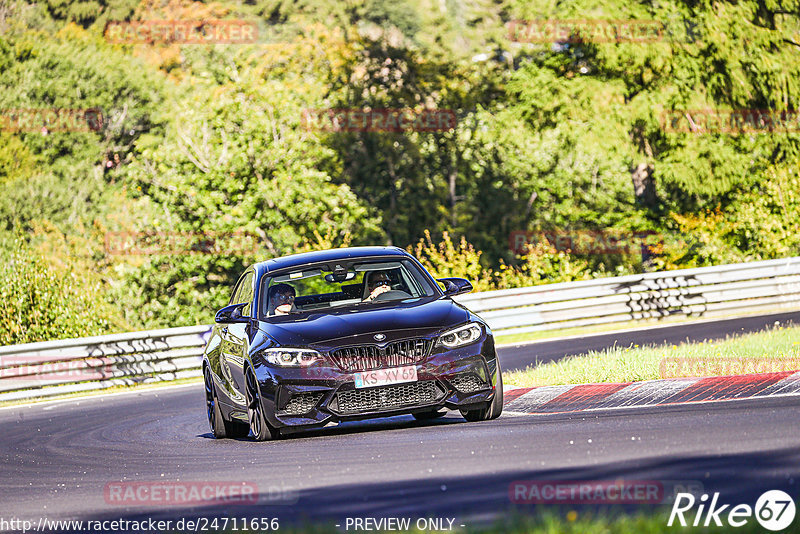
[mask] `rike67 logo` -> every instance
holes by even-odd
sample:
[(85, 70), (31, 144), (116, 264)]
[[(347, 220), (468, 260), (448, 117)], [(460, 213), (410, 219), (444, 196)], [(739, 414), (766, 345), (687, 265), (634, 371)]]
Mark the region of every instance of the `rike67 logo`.
[[(728, 504), (719, 505), (719, 492), (714, 493), (710, 503), (708, 494), (701, 495), (698, 502), (694, 495), (687, 493), (680, 493), (676, 495), (667, 525), (672, 527), (676, 520), (681, 527), (692, 526), (699, 526), (708, 527), (712, 525), (722, 527), (725, 520), (730, 527), (740, 527), (746, 525), (754, 514), (759, 524), (764, 528), (771, 531), (778, 531), (786, 529), (794, 520), (796, 513), (796, 507), (792, 498), (786, 493), (780, 490), (771, 490), (762, 494), (756, 502), (754, 509), (746, 504), (739, 504), (732, 507)], [(691, 511), (697, 503), (697, 508), (695, 512)]]

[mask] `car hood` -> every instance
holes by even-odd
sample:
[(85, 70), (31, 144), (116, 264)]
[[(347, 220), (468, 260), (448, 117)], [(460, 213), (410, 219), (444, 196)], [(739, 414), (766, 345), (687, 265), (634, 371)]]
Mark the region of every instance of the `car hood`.
[(261, 321), (259, 327), (282, 346), (304, 346), (346, 338), (354, 338), (370, 333), (378, 332), (387, 333), (400, 330), (417, 330), (418, 336), (467, 322), (470, 313), (462, 306), (447, 298), (434, 298), (412, 299), (333, 310), (322, 313), (305, 313), (274, 318), (269, 321)]

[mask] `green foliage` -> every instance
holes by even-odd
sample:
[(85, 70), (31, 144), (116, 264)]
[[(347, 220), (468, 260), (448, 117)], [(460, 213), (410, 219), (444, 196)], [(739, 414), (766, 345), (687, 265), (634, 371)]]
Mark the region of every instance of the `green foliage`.
[[(56, 247), (61, 241), (80, 244), (56, 255), (67, 270), (105, 281), (97, 298), (119, 302), (110, 328), (173, 326), (208, 322), (245, 265), (277, 255), (348, 244), (394, 244), (412, 249), (436, 275), (469, 277), (479, 290), (583, 279), (597, 276), (797, 255), (800, 213), (800, 134), (687, 133), (665, 129), (664, 112), (716, 109), (800, 109), (800, 7), (790, 4), (695, 2), (624, 3), (617, 0), (562, 2), (547, 0), (327, 0), (227, 2), (100, 0), (48, 0), (37, 4), (0, 2), (0, 109), (101, 108), (106, 122), (97, 132), (0, 131), (0, 242), (17, 235), (34, 247)], [(107, 20), (200, 19), (255, 19), (262, 39), (255, 45), (111, 45), (101, 37)], [(595, 42), (586, 36), (571, 43), (511, 43), (505, 23), (517, 19), (657, 20), (665, 24), (662, 38), (653, 43)], [(306, 129), (300, 119), (308, 108), (451, 110), (458, 117), (454, 128), (430, 132), (329, 132)], [(188, 255), (166, 253), (142, 257), (112, 256), (102, 249), (107, 231), (246, 233), (260, 236), (260, 250)], [(633, 255), (578, 256), (541, 242), (519, 257), (507, 248), (511, 231), (654, 231), (656, 256), (645, 262)]]
[(404, 36), (413, 37), (420, 31), (420, 24), (419, 15), (406, 0), (368, 0), (363, 11), (364, 19), (380, 26), (385, 29), (395, 28), (401, 32)]
[(126, 182), (159, 206), (157, 215), (140, 217), (135, 231), (247, 232), (260, 236), (262, 247), (255, 255), (234, 252), (222, 255), (156, 255), (128, 276), (125, 292), (145, 324), (189, 324), (208, 320), (215, 309), (225, 304), (231, 286), (248, 263), (294, 252), (322, 236), (342, 236), (330, 243), (335, 246), (351, 240), (357, 244), (374, 242), (383, 236), (371, 211), (346, 185), (333, 183), (330, 174), (319, 170), (321, 161), (332, 158), (329, 150), (300, 126), (303, 109), (315, 105), (313, 84), (303, 94), (292, 87), (305, 74), (294, 66), (305, 65), (308, 70), (320, 67), (309, 55), (308, 40), (303, 38), (275, 54), (253, 58), (226, 57), (239, 74), (217, 72), (217, 82), (207, 87), (196, 87), (185, 100), (168, 111), (174, 119), (163, 138), (153, 145), (140, 143), (140, 154), (124, 171)]
[(35, 158), (26, 145), (17, 137), (0, 132), (0, 184), (7, 186), (11, 186), (16, 180), (26, 178), (33, 174), (35, 169)]
[(435, 245), (429, 231), (425, 230), (425, 239), (421, 239), (413, 248), (409, 247), (408, 252), (415, 256), (422, 264), (435, 278), (452, 277), (458, 277), (465, 278), (471, 281), (476, 291), (485, 291), (494, 289), (491, 273), (480, 263), (482, 252), (477, 250), (462, 237), (455, 245), (447, 232), (442, 233), (442, 241)]
[(408, 247), (408, 251), (415, 256), (434, 277), (461, 277), (471, 281), (475, 291), (485, 291), (588, 279), (606, 273), (593, 273), (589, 270), (587, 261), (572, 258), (567, 252), (558, 251), (548, 242), (541, 242), (526, 249), (525, 253), (518, 257), (518, 265), (510, 267), (501, 261), (499, 268), (494, 270), (481, 264), (482, 251), (476, 249), (463, 237), (455, 244), (447, 232), (442, 233), (442, 240), (438, 243), (433, 242), (430, 232), (425, 230), (425, 237), (412, 247)]
[(113, 0), (109, 1), (85, 0), (70, 1), (66, 0), (45, 0), (44, 5), (50, 15), (56, 20), (74, 22), (86, 27), (98, 21), (102, 23), (108, 21), (127, 20), (133, 13), (135, 8), (139, 2), (135, 0)]
[(796, 255), (800, 249), (800, 170), (800, 166), (794, 169), (786, 168), (772, 169), (763, 181), (734, 199), (728, 206), (693, 214), (682, 215), (673, 213), (671, 217), (675, 227), (673, 232), (663, 234), (665, 238), (659, 245), (661, 249), (653, 264), (654, 269), (670, 269), (768, 259)]
[(97, 131), (22, 131), (0, 138), (0, 183), (5, 182), (4, 194), (0, 199), (0, 230), (31, 230), (33, 221), (44, 219), (65, 225), (81, 221), (90, 223), (94, 217), (113, 209), (110, 198), (114, 188), (109, 186), (110, 165), (116, 160), (123, 162), (129, 159), (135, 142), (144, 132), (157, 133), (158, 129), (149, 118), (153, 110), (162, 100), (160, 75), (153, 73), (143, 74), (134, 70), (142, 67), (137, 61), (108, 46), (77, 27), (69, 25), (55, 38), (46, 39), (42, 33), (29, 31), (0, 38), (0, 57), (11, 55), (6, 68), (0, 70), (0, 108), (6, 116), (11, 110), (101, 109), (104, 117), (103, 127)]
[(591, 272), (588, 261), (572, 257), (568, 252), (556, 250), (551, 244), (545, 241), (526, 248), (525, 252), (518, 257), (518, 265), (509, 267), (503, 263), (495, 274), (497, 280), (496, 285), (498, 289), (505, 289), (543, 284), (584, 280), (599, 276), (609, 276), (603, 271)]
[(98, 283), (87, 282), (83, 275), (70, 269), (58, 269), (48, 264), (47, 259), (26, 244), (17, 240), (4, 255), (4, 260), (0, 265), (0, 301), (4, 302), (0, 310), (0, 345), (7, 345), (102, 334), (110, 328), (108, 318), (103, 313), (104, 306), (97, 299), (102, 290)]
[[(664, 132), (661, 114), (667, 111), (709, 109), (798, 109), (798, 78), (797, 46), (792, 44), (799, 12), (747, 2), (733, 4), (705, 3), (662, 3), (657, 5), (581, 2), (554, 5), (549, 2), (517, 2), (513, 13), (515, 18), (573, 19), (577, 18), (658, 20), (665, 23), (664, 39), (650, 44), (577, 42), (546, 53), (541, 45), (529, 45), (524, 67), (517, 72), (510, 86), (520, 97), (512, 105), (513, 115), (527, 118), (537, 132), (559, 131), (567, 127), (578, 144), (563, 142), (553, 151), (556, 161), (561, 153), (569, 158), (595, 146), (601, 148), (594, 160), (601, 188), (613, 193), (622, 210), (616, 214), (659, 221), (666, 211), (693, 212), (724, 204), (763, 179), (768, 168), (798, 161), (798, 135), (735, 135), (717, 132), (701, 135)], [(652, 178), (656, 183), (659, 201), (643, 211), (630, 204), (630, 186), (625, 187), (624, 173), (641, 163), (652, 166)], [(604, 179), (604, 166), (619, 174), (619, 181)], [(606, 213), (601, 205), (588, 207), (593, 213)], [(578, 190), (587, 190), (577, 182)]]

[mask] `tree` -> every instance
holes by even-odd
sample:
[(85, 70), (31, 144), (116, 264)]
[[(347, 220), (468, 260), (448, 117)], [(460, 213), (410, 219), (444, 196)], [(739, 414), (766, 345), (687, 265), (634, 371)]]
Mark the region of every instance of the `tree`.
[[(326, 58), (314, 58), (316, 42), (307, 37), (273, 52), (228, 55), (223, 63), (228, 77), (206, 85), (197, 84), (164, 114), (171, 122), (164, 139), (149, 145), (144, 140), (137, 146), (142, 152), (124, 171), (126, 182), (157, 206), (157, 215), (143, 217), (135, 230), (205, 232), (215, 235), (243, 231), (258, 236), (262, 246), (255, 253), (241, 252), (217, 254), (153, 256), (129, 276), (129, 285), (121, 289), (134, 301), (146, 324), (184, 324), (209, 320), (210, 313), (225, 302), (231, 285), (248, 263), (291, 253), (316, 240), (318, 235), (335, 235), (334, 242), (372, 243), (382, 240), (377, 217), (344, 185), (334, 183), (330, 175), (319, 169), (321, 161), (333, 158), (317, 137), (300, 126), (304, 108), (312, 107), (321, 89), (312, 80), (321, 78), (318, 69), (325, 68)], [(335, 55), (336, 37), (331, 35), (331, 53)], [(220, 69), (213, 76), (226, 76)]]

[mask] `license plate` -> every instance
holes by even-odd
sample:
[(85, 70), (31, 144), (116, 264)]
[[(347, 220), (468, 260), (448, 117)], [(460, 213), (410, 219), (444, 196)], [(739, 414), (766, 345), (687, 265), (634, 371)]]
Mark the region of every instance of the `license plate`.
[(417, 381), (417, 373), (416, 366), (407, 366), (388, 369), (383, 369), (354, 373), (355, 388), (365, 388)]

